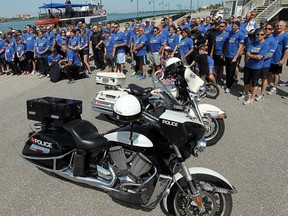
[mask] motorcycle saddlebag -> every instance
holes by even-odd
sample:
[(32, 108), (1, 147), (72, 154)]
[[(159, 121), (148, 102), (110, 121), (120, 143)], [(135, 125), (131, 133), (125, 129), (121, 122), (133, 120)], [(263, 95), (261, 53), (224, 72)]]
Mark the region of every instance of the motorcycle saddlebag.
[(42, 131), (31, 136), (27, 141), (22, 151), (22, 157), (37, 166), (49, 169), (59, 170), (63, 169), (69, 165), (72, 155), (75, 150), (75, 145), (71, 136), (68, 132), (64, 131), (54, 131)]
[(119, 86), (124, 84), (126, 79), (126, 77), (124, 73), (120, 73), (102, 72), (98, 72), (96, 75), (96, 84), (110, 85), (115, 86)]

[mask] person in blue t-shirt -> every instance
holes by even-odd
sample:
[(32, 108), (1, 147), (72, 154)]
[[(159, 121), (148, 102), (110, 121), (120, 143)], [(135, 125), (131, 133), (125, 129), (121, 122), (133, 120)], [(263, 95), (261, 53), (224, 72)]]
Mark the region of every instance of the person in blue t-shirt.
[[(277, 47), (277, 43), (273, 35), (275, 27), (275, 25), (271, 23), (268, 23), (264, 29), (266, 31), (266, 35), (265, 40), (266, 44), (269, 45), (269, 51), (267, 55), (266, 55), (264, 59), (263, 68), (261, 74), (262, 85), (261, 86), (261, 93), (255, 99), (256, 101), (260, 101), (264, 99), (264, 95), (267, 87), (268, 81), (269, 69), (270, 71), (271, 58), (273, 55)], [(258, 32), (257, 30), (256, 34)]]
[(163, 54), (162, 51), (164, 46), (164, 42), (163, 38), (159, 35), (159, 29), (158, 27), (154, 27), (153, 31), (153, 35), (150, 39), (149, 44), (151, 55), (153, 67), (152, 68), (152, 72), (154, 73), (160, 69), (160, 56), (164, 55)]
[(144, 34), (144, 29), (145, 28), (141, 27), (139, 29), (139, 36), (136, 37), (134, 48), (133, 50), (136, 56), (136, 65), (140, 65), (139, 66), (141, 73), (140, 77), (139, 75), (139, 80), (147, 79), (146, 78), (146, 70), (147, 58), (146, 56), (147, 52), (146, 48), (147, 40), (146, 36)]
[(63, 44), (61, 47), (63, 51), (64, 51), (66, 55), (66, 59), (60, 60), (58, 63), (63, 70), (66, 75), (67, 75), (68, 79), (69, 79), (68, 84), (70, 84), (74, 83), (76, 78), (79, 76), (79, 70), (82, 65), (82, 64), (75, 52), (69, 49), (67, 44)]
[[(245, 65), (244, 72), (244, 95), (240, 98), (245, 100), (243, 104), (245, 105), (249, 105), (253, 103), (255, 99), (258, 89), (258, 81), (261, 76), (261, 72), (263, 68), (264, 59), (268, 52), (270, 47), (269, 46), (265, 41), (266, 30), (261, 29), (256, 33), (257, 39), (257, 41), (254, 41), (249, 47), (246, 54), (248, 58), (248, 60)], [(251, 84), (252, 86), (252, 93), (250, 99), (248, 93), (251, 88)]]
[(55, 44), (56, 36), (53, 32), (50, 26), (47, 26), (47, 32), (45, 33), (45, 37), (48, 39), (50, 48), (50, 51), (54, 49)]
[(80, 40), (79, 47), (78, 47), (80, 51), (80, 56), (83, 64), (86, 70), (84, 71), (89, 74), (93, 73), (91, 71), (91, 69), (89, 63), (89, 40), (90, 36), (88, 32), (87, 33), (86, 28), (81, 28), (81, 35)]
[(76, 32), (74, 29), (70, 31), (70, 37), (68, 41), (68, 45), (69, 49), (74, 50), (72, 51), (77, 52), (78, 48), (78, 47), (80, 43), (79, 37), (76, 36)]
[(116, 72), (115, 65), (115, 47), (114, 49), (115, 42), (112, 38), (109, 30), (106, 30), (105, 32), (104, 49), (104, 58), (106, 62), (106, 64), (109, 68), (109, 72)]
[(194, 44), (192, 39), (191, 38), (191, 34), (190, 30), (186, 28), (182, 32), (182, 38), (180, 42), (179, 43), (179, 52), (183, 51), (184, 56), (186, 59), (188, 64), (190, 65), (192, 62), (192, 60), (191, 55), (194, 49)]
[(196, 63), (196, 69), (197, 75), (201, 77), (205, 82), (206, 80), (212, 83), (216, 84), (214, 62), (213, 58), (210, 56), (208, 56), (208, 46), (204, 45), (200, 45), (199, 48), (199, 55), (196, 56), (195, 60), (192, 64), (192, 65)]
[(274, 75), (274, 85), (268, 93), (270, 95), (274, 94), (278, 91), (276, 89), (279, 83), (280, 79), (280, 75), (282, 72), (282, 68), (288, 56), (288, 35), (285, 31), (286, 23), (282, 20), (277, 23), (276, 28), (276, 33), (274, 37), (277, 43), (277, 47), (271, 59), (270, 73)]
[(27, 75), (31, 74), (29, 72), (28, 63), (26, 57), (25, 51), (25, 47), (20, 38), (17, 38), (16, 41), (17, 42), (16, 53), (18, 59), (19, 65), (22, 71), (23, 71), (23, 75)]
[(234, 83), (234, 78), (237, 64), (241, 55), (243, 51), (244, 35), (241, 31), (239, 31), (240, 26), (240, 22), (236, 21), (235, 23), (234, 21), (232, 28), (232, 32), (230, 32), (228, 40), (226, 42), (225, 47), (225, 51), (226, 73), (226, 86), (225, 93), (229, 93), (233, 83)]
[(50, 48), (48, 39), (45, 37), (44, 32), (45, 31), (40, 30), (39, 33), (39, 37), (37, 40), (37, 45), (36, 49), (39, 54), (39, 71), (41, 75), (40, 74), (39, 78), (42, 78), (46, 76), (48, 72), (48, 57), (50, 54)]
[(61, 55), (57, 53), (57, 50), (55, 49), (51, 51), (51, 55), (48, 56), (48, 65), (50, 66), (54, 63), (58, 63), (61, 59)]
[(229, 37), (229, 33), (227, 32), (226, 31), (226, 26), (227, 26), (226, 22), (221, 22), (219, 25), (219, 33), (215, 36), (211, 51), (210, 56), (213, 56), (213, 58), (215, 62), (215, 67), (217, 75), (218, 81), (219, 79), (219, 84), (222, 84), (223, 71), (223, 67), (225, 64), (224, 58), (224, 54), (225, 44), (226, 44)]
[(115, 23), (114, 26), (115, 34), (113, 37), (113, 38), (115, 42), (114, 48), (116, 49), (116, 62), (117, 72), (123, 72), (124, 68), (124, 65), (126, 61), (125, 52), (125, 48), (127, 44), (127, 39), (124, 34), (124, 33), (120, 31), (120, 28), (119, 23)]
[(0, 62), (1, 70), (0, 75), (2, 75), (6, 72), (5, 68), (6, 64), (5, 59), (5, 47), (4, 40), (2, 39), (0, 39)]
[(15, 51), (14, 46), (11, 45), (9, 40), (7, 39), (4, 40), (5, 48), (5, 60), (7, 64), (7, 75), (9, 75), (14, 68), (14, 63)]
[(170, 35), (168, 41), (168, 45), (172, 50), (171, 57), (178, 57), (178, 50), (179, 40), (179, 36), (175, 33), (177, 33), (177, 30), (175, 26), (171, 26), (169, 30), (170, 30)]

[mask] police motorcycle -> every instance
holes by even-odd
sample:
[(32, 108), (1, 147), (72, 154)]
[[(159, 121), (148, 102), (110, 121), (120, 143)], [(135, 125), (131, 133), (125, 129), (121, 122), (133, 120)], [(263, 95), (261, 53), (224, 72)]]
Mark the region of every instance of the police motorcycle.
[[(226, 113), (214, 105), (206, 104), (199, 104), (199, 90), (203, 87), (204, 81), (197, 76), (189, 67), (185, 65), (185, 60), (181, 61), (179, 58), (171, 58), (166, 62), (165, 77), (172, 77), (176, 80), (173, 85), (169, 84), (166, 87), (170, 86), (170, 90), (174, 97), (183, 104), (191, 108), (191, 116), (193, 111), (192, 107), (196, 107), (195, 111), (199, 113), (201, 121), (203, 122), (206, 128), (206, 132), (204, 136), (207, 142), (207, 146), (215, 145), (222, 137), (225, 131), (225, 127), (224, 118), (227, 118)], [(126, 78), (124, 74), (99, 72), (96, 77), (96, 82), (105, 85), (106, 90), (98, 92), (92, 104), (92, 110), (105, 114), (108, 119), (114, 120), (112, 115), (113, 111), (113, 107), (115, 103), (121, 96), (131, 94), (136, 96), (149, 108), (149, 96), (150, 98), (152, 87), (143, 88), (134, 84), (129, 84), (127, 88), (121, 88), (121, 85), (124, 84)], [(162, 81), (153, 78), (153, 85), (155, 85), (155, 80)], [(184, 65), (181, 63), (184, 61)]]
[[(187, 167), (185, 161), (192, 155), (196, 156), (205, 149), (206, 141), (202, 138), (205, 132), (205, 127), (199, 120), (191, 118), (182, 110), (187, 108), (183, 106), (172, 106), (171, 110), (166, 109), (158, 118), (145, 112), (139, 100), (134, 95), (126, 95), (117, 100), (113, 109), (113, 117), (127, 125), (113, 130), (101, 135), (95, 126), (89, 122), (81, 119), (82, 107), (82, 101), (48, 97), (27, 100), (27, 109), (28, 119), (36, 121), (41, 123), (41, 129), (36, 132), (32, 132), (22, 151), (22, 158), (41, 170), (78, 183), (83, 183), (104, 190), (114, 199), (150, 211), (160, 204), (164, 213), (168, 215), (230, 215), (232, 211), (232, 194), (236, 192), (234, 186), (220, 174), (210, 169), (199, 167)], [(169, 105), (168, 96), (164, 95)], [(142, 118), (145, 118), (147, 123), (144, 124)]]

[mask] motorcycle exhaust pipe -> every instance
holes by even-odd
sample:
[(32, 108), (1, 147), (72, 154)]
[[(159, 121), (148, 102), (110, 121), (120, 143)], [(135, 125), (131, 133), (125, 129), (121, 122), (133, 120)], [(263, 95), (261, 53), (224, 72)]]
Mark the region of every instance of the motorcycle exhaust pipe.
[(73, 164), (74, 162), (73, 175), (76, 176), (83, 176), (81, 177), (85, 176), (85, 162), (86, 152), (83, 150), (78, 150), (74, 153), (74, 157)]

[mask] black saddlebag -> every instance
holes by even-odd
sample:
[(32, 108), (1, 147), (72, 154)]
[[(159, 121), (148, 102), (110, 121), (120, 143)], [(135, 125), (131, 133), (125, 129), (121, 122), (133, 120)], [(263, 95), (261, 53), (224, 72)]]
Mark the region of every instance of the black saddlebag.
[(60, 170), (65, 168), (69, 165), (72, 155), (75, 150), (75, 145), (71, 136), (67, 131), (61, 130), (45, 130), (35, 134), (29, 138), (24, 147), (22, 151), (22, 155), (24, 159), (26, 159), (31, 162), (35, 165), (48, 169)]

